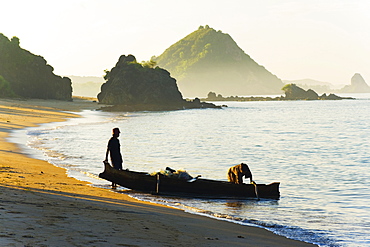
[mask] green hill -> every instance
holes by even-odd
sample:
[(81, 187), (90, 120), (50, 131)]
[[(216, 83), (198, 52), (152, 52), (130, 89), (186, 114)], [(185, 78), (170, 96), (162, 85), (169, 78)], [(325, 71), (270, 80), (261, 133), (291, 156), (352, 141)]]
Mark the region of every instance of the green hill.
[(63, 78), (54, 74), (53, 69), (46, 61), (43, 57), (35, 55), (24, 49), (19, 46), (19, 38), (13, 37), (10, 41), (7, 37), (0, 33), (0, 97), (15, 97), (32, 98), (47, 99), (72, 100), (72, 93), (71, 80), (65, 77)]
[(280, 94), (283, 84), (281, 80), (258, 64), (245, 53), (228, 34), (223, 33), (207, 26), (203, 26), (171, 46), (166, 50), (160, 56), (151, 58), (161, 67), (164, 68), (170, 72), (172, 77), (176, 78), (179, 88), (183, 95), (187, 97), (204, 96), (211, 91), (215, 91), (225, 95), (273, 94)]

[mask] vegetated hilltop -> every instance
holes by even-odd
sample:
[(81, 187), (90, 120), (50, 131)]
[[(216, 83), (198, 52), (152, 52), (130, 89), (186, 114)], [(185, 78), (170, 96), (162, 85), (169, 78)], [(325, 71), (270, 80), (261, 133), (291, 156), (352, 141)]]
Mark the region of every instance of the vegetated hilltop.
[(110, 71), (106, 71), (105, 79), (108, 80), (101, 86), (101, 91), (97, 96), (100, 103), (114, 105), (113, 107), (103, 108), (103, 110), (120, 111), (140, 111), (155, 110), (155, 111), (184, 109), (189, 108), (213, 108), (217, 106), (203, 102), (198, 99), (190, 102), (183, 99), (182, 95), (178, 89), (175, 79), (171, 77), (169, 72), (156, 66), (155, 63), (147, 63), (143, 65), (137, 62), (135, 57), (131, 55), (126, 56), (122, 55), (114, 68)]
[(47, 99), (72, 100), (72, 92), (71, 81), (69, 78), (57, 76), (53, 72), (54, 68), (49, 65), (43, 57), (35, 55), (19, 46), (19, 38), (13, 37), (10, 41), (7, 37), (0, 33), (0, 97), (17, 97), (30, 98)]
[(216, 91), (226, 95), (275, 94), (279, 94), (283, 85), (282, 81), (263, 67), (255, 62), (252, 58), (243, 51), (229, 35), (213, 29), (207, 26), (200, 26), (199, 29), (190, 34), (167, 49), (158, 57), (152, 57), (152, 60), (156, 61), (159, 66), (169, 71), (173, 77), (177, 79), (180, 90), (186, 97), (204, 96), (210, 91)]

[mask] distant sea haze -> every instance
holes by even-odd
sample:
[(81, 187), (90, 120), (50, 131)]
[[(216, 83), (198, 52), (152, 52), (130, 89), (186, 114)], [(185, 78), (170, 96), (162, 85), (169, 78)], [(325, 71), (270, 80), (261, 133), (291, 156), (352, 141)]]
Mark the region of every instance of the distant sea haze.
[[(11, 141), (17, 142), (36, 158), (45, 159), (56, 165), (67, 168), (69, 175), (79, 179), (89, 181), (98, 186), (109, 189), (110, 182), (96, 178), (103, 169), (103, 162), (107, 143), (110, 137), (112, 128), (119, 127), (122, 133), (120, 138), (124, 160), (124, 167), (131, 170), (153, 172), (169, 166), (174, 169), (185, 169), (193, 176), (201, 174), (203, 178), (226, 180), (226, 171), (231, 166), (243, 162), (248, 164), (257, 183), (281, 182), (281, 200), (207, 200), (171, 197), (161, 198), (149, 195), (129, 192), (132, 197), (181, 208), (189, 212), (225, 219), (243, 224), (258, 226), (290, 238), (326, 246), (370, 246), (370, 185), (370, 143), (369, 139), (370, 119), (368, 112), (370, 105), (370, 93), (358, 100), (320, 101), (227, 102), (228, 107), (221, 109), (201, 109), (160, 112), (112, 113), (97, 111), (85, 111), (81, 113), (82, 118), (75, 118), (63, 123), (54, 123), (13, 133)], [(21, 145), (27, 141), (28, 146)]]

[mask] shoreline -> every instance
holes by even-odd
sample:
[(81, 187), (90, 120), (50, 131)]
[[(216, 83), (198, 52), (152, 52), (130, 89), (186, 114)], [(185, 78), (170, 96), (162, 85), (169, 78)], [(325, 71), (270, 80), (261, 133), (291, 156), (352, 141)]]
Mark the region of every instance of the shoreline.
[(72, 113), (87, 109), (93, 110), (101, 107), (97, 103), (79, 98), (72, 102), (48, 100), (28, 100), (24, 101), (10, 100), (0, 100), (0, 184), (1, 188), (0, 197), (0, 218), (2, 222), (0, 229), (0, 245), (5, 246), (82, 246), (223, 246), (227, 245), (238, 246), (315, 246), (315, 245), (285, 238), (261, 228), (241, 225), (185, 212), (181, 210), (153, 203), (138, 201), (124, 194), (114, 193), (109, 190), (90, 186), (88, 182), (84, 182), (67, 176), (65, 169), (54, 166), (45, 161), (34, 159), (21, 152), (15, 144), (6, 140), (12, 130), (35, 126), (44, 123), (64, 121), (69, 118), (79, 117)]

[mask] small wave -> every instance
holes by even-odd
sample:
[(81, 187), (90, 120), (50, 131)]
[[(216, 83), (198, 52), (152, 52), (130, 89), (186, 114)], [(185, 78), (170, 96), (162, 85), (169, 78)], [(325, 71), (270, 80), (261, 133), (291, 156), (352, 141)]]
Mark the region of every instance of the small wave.
[(323, 247), (339, 247), (340, 245), (336, 244), (334, 240), (330, 239), (327, 232), (323, 232), (315, 230), (308, 230), (298, 227), (282, 225), (253, 219), (247, 219), (235, 216), (228, 214), (224, 214), (211, 211), (191, 206), (186, 205), (186, 201), (180, 201), (183, 199), (175, 198), (165, 198), (147, 194), (143, 194), (135, 192), (129, 191), (121, 191), (121, 193), (124, 193), (137, 200), (159, 204), (183, 210), (188, 213), (195, 214), (202, 216), (213, 218), (219, 220), (223, 220), (243, 225), (262, 228), (272, 232), (278, 235), (286, 237), (290, 239), (301, 241), (309, 243), (316, 244)]
[(38, 127), (27, 130), (26, 135), (30, 136), (33, 137), (31, 136), (36, 136), (36, 137), (41, 135), (48, 134), (52, 131), (59, 128), (61, 126), (55, 126), (57, 127), (45, 128), (40, 128)]
[(98, 175), (90, 173), (90, 172), (85, 171), (81, 171), (81, 173), (88, 177), (99, 180), (103, 180), (106, 181), (106, 180), (99, 177)]
[(27, 131), (27, 135), (32, 136), (38, 136), (46, 133), (47, 131), (43, 129), (41, 131), (41, 129), (39, 130), (31, 130)]

